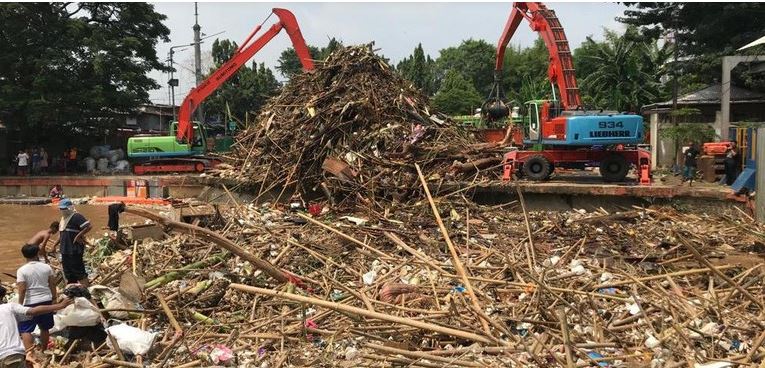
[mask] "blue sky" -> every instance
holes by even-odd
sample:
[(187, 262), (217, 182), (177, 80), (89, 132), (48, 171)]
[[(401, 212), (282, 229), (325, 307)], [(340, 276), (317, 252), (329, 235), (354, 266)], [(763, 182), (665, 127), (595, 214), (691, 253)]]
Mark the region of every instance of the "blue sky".
[[(256, 25), (261, 23), (274, 7), (288, 8), (298, 19), (303, 35), (308, 43), (319, 46), (325, 45), (329, 37), (335, 37), (347, 44), (367, 43), (372, 40), (385, 56), (396, 62), (409, 55), (420, 41), (426, 52), (436, 58), (440, 49), (459, 44), (464, 39), (482, 39), (495, 44), (510, 12), (511, 2), (503, 3), (225, 3), (199, 2), (199, 21), (203, 33), (210, 35), (224, 31), (221, 35), (211, 38), (202, 44), (202, 54), (209, 53), (213, 40), (218, 37), (231, 39), (240, 44)], [(573, 49), (589, 35), (602, 40), (603, 28), (624, 30), (614, 17), (622, 15), (625, 7), (615, 3), (546, 3), (559, 17)], [(171, 42), (158, 44), (158, 57), (165, 59), (171, 45), (185, 44), (193, 41), (194, 2), (176, 3), (155, 3), (155, 10), (168, 16), (165, 23), (171, 31)], [(194, 83), (192, 72), (185, 68), (193, 68), (193, 47), (175, 53), (175, 61), (182, 65), (176, 67), (180, 72), (180, 86), (176, 90), (176, 104), (180, 103)], [(288, 36), (284, 33), (279, 35), (252, 59), (264, 63), (273, 69), (281, 51), (290, 46)], [(156, 103), (168, 103), (168, 91), (165, 87), (168, 76), (155, 71), (150, 75), (163, 85), (163, 89), (151, 92), (151, 100)], [(528, 46), (538, 37), (523, 23), (510, 44)], [(273, 23), (273, 17), (264, 26), (264, 30)]]

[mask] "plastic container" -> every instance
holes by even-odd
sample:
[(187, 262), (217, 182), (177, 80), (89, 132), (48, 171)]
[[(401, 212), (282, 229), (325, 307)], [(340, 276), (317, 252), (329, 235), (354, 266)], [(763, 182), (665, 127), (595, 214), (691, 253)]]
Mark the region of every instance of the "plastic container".
[(114, 167), (113, 170), (114, 172), (125, 173), (130, 171), (130, 165), (128, 161), (126, 160), (119, 160), (114, 163)]
[(84, 163), (86, 168), (86, 170), (88, 173), (92, 173), (95, 171), (96, 167), (96, 161), (95, 159), (91, 157), (88, 157), (84, 159)]
[(105, 156), (107, 158), (108, 158), (110, 163), (115, 165), (117, 161), (122, 160), (125, 158), (125, 154), (123, 150), (121, 149), (118, 149), (114, 150), (109, 150)]
[(91, 158), (98, 159), (104, 157), (109, 153), (110, 147), (111, 146), (106, 145), (102, 145), (100, 146), (94, 146), (90, 148), (89, 153)]
[(109, 160), (106, 158), (99, 158), (97, 162), (97, 163), (96, 167), (99, 172), (106, 172), (108, 169), (109, 164)]

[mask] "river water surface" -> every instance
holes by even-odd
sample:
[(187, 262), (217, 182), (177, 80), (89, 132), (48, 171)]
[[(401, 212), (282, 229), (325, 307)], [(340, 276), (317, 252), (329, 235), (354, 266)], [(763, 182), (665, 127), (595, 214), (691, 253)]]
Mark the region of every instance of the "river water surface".
[[(18, 205), (0, 205), (0, 272), (15, 274), (16, 269), (23, 264), (24, 260), (20, 251), (21, 247), (38, 231), (48, 228), (51, 222), (60, 220), (59, 210), (53, 205), (24, 206)], [(93, 224), (93, 230), (88, 234), (88, 238), (100, 237), (105, 233), (108, 220), (107, 205), (76, 205), (76, 210), (84, 215)], [(143, 219), (133, 215), (123, 214), (120, 219), (122, 223), (142, 223)], [(14, 282), (10, 277), (4, 275), (0, 277), (5, 282)], [(58, 233), (51, 238), (58, 239)]]

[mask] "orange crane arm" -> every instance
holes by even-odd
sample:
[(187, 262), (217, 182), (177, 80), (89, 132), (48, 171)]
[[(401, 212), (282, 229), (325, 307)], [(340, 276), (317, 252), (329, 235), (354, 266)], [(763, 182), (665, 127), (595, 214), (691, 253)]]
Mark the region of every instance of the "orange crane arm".
[(287, 31), (305, 72), (315, 68), (308, 48), (299, 28), (296, 18), (288, 9), (275, 8), (271, 11), (279, 18), (279, 22), (275, 23), (266, 32), (251, 43), (250, 42), (254, 35), (260, 30), (262, 25), (258, 25), (237, 50), (232, 57), (188, 94), (180, 107), (176, 139), (180, 142), (193, 142), (194, 132), (191, 117), (198, 106), (211, 94), (230, 78), (255, 54), (278, 34), (283, 29)]
[(503, 63), (505, 51), (508, 44), (522, 20), (526, 19), (529, 23), (532, 30), (540, 34), (548, 50), (549, 56), (548, 79), (558, 87), (562, 106), (567, 110), (579, 109), (582, 105), (580, 94), (577, 85), (572, 55), (565, 33), (554, 11), (547, 8), (542, 2), (515, 2), (497, 45), (495, 68), (495, 79), (498, 80), (503, 68)]

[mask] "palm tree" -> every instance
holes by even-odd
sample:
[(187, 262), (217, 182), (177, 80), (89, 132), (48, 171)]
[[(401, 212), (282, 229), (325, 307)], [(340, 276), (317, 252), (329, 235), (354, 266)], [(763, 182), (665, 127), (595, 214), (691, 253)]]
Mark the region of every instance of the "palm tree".
[(584, 56), (590, 63), (595, 64), (594, 70), (583, 79), (583, 86), (601, 107), (622, 111), (628, 111), (637, 112), (644, 104), (652, 102), (663, 97), (663, 87), (660, 81), (661, 76), (665, 74), (665, 66), (670, 54), (665, 47), (659, 48), (656, 42), (640, 41), (634, 37), (620, 36), (611, 31), (606, 31), (606, 40), (602, 42), (595, 42), (590, 38), (586, 39), (593, 51), (589, 54)]

